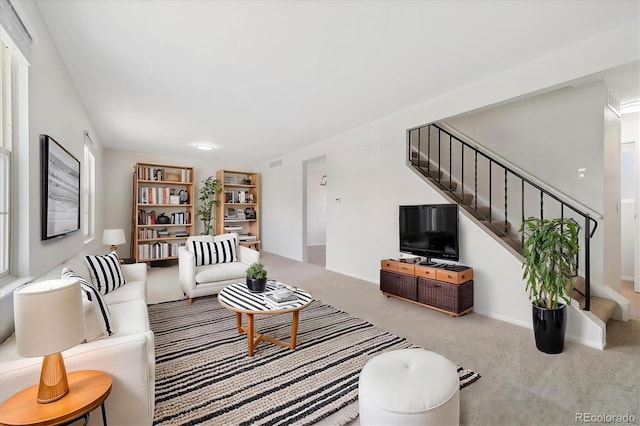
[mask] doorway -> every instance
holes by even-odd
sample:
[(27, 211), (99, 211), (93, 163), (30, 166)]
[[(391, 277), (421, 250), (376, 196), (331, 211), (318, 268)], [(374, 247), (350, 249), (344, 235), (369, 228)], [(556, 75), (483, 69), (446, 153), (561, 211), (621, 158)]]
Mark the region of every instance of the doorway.
[(326, 266), (326, 246), (327, 190), (328, 181), (326, 156), (321, 156), (305, 161), (303, 167), (305, 187), (304, 196), (304, 208), (303, 253), (304, 261), (324, 267)]

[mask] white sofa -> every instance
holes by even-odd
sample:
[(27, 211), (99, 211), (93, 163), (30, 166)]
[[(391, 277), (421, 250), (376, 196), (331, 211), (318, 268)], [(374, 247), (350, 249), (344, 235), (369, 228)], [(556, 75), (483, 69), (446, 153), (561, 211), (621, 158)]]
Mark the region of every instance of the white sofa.
[[(260, 260), (260, 252), (238, 244), (239, 239), (237, 233), (226, 233), (214, 236), (193, 236), (188, 238), (185, 246), (179, 247), (179, 280), (182, 291), (189, 299), (189, 303), (193, 303), (193, 298), (219, 293), (226, 285), (244, 280), (246, 276), (246, 270), (251, 264)], [(196, 260), (192, 248), (192, 241), (216, 242), (235, 239), (238, 262), (235, 262), (196, 266)]]
[[(105, 295), (104, 299), (109, 308), (113, 330), (113, 335), (77, 345), (62, 353), (67, 371), (90, 369), (104, 371), (112, 377), (113, 382), (111, 392), (105, 403), (108, 424), (119, 425), (152, 425), (155, 404), (155, 361), (153, 333), (150, 328), (146, 303), (147, 264), (121, 265), (127, 284)], [(42, 357), (26, 358), (18, 356), (15, 335), (11, 333), (0, 345), (0, 402), (28, 386), (38, 383), (41, 367)], [(39, 281), (60, 278), (63, 267), (68, 267), (90, 282), (90, 276), (82, 254), (78, 254), (33, 281)], [(0, 309), (13, 310), (12, 291), (0, 297)], [(13, 332), (13, 322), (3, 314), (1, 328), (4, 335)], [(92, 413), (89, 425), (103, 424), (99, 407)]]

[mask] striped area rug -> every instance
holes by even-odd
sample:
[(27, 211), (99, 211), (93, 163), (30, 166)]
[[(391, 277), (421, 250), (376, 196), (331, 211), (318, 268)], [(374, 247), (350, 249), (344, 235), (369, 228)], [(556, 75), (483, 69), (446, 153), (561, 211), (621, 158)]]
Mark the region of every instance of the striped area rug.
[[(276, 425), (303, 425), (318, 422), (330, 415), (334, 424), (345, 424), (357, 417), (357, 390), (359, 373), (367, 360), (381, 352), (413, 347), (409, 342), (317, 300), (301, 311), (297, 346), (295, 352), (266, 342), (259, 343), (253, 358), (248, 357), (246, 335), (237, 333), (235, 314), (220, 306), (215, 297), (198, 298), (192, 306), (181, 300), (148, 306), (151, 326), (155, 336), (156, 374), (156, 403), (154, 424), (161, 425), (246, 425), (253, 424)], [(256, 330), (287, 341), (290, 334), (291, 314), (277, 315), (256, 315), (255, 320)], [(478, 374), (459, 368), (461, 388), (480, 378)]]

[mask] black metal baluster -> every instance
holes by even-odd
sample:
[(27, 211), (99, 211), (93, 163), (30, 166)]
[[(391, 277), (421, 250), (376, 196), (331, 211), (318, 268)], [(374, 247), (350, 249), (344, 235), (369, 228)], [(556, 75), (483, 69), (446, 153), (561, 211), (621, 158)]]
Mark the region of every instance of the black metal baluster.
[(477, 213), (478, 207), (477, 201), (478, 199), (478, 151), (476, 148), (475, 153), (474, 175), (475, 184), (474, 182), (475, 189), (474, 192), (474, 209)]
[(439, 184), (441, 181), (441, 135), (442, 131), (440, 130), (439, 129), (438, 136), (438, 177), (437, 177)]
[(449, 190), (452, 191), (452, 143), (452, 137), (453, 136), (449, 135)]
[(588, 215), (585, 219), (585, 306), (584, 310), (590, 311), (590, 237), (590, 221)]
[[(521, 178), (521, 224), (523, 224), (525, 220), (525, 182), (523, 178)], [(524, 228), (521, 234), (521, 247), (525, 246), (524, 245)]]
[(492, 186), (493, 188), (492, 181), (492, 167), (493, 163), (491, 159), (489, 159), (489, 213), (488, 218), (490, 226), (491, 226), (492, 222), (492, 210), (493, 212), (492, 205)]
[(502, 168), (504, 169), (504, 231), (506, 236), (508, 233), (508, 222), (507, 218), (508, 212), (508, 183), (507, 176), (508, 172), (506, 168)]
[(428, 133), (427, 148), (428, 152), (427, 159), (427, 175), (430, 176), (431, 153), (431, 139), (432, 125), (428, 125)]
[(421, 167), (420, 161), (421, 161), (422, 154), (421, 149), (421, 129), (423, 128), (419, 128), (418, 131), (418, 154), (417, 161), (418, 167)]

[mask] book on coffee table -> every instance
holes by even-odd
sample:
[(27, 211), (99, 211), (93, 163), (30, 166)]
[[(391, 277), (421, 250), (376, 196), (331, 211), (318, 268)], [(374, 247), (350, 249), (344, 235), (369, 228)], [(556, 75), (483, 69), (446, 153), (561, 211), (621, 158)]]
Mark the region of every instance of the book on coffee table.
[(297, 295), (293, 293), (285, 297), (277, 298), (279, 297), (274, 296), (273, 292), (264, 293), (264, 300), (266, 304), (270, 307), (275, 308), (280, 308), (292, 305), (295, 302), (299, 299)]

